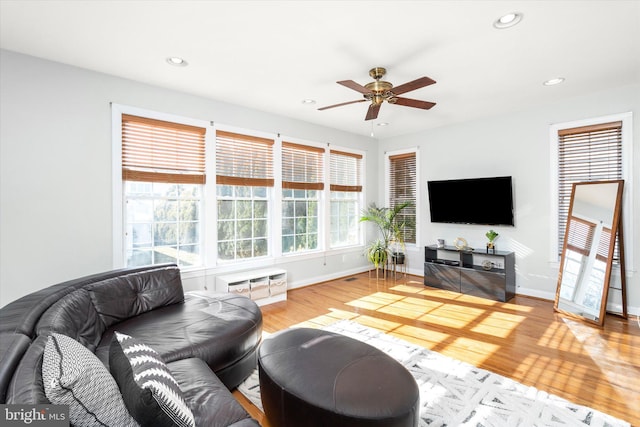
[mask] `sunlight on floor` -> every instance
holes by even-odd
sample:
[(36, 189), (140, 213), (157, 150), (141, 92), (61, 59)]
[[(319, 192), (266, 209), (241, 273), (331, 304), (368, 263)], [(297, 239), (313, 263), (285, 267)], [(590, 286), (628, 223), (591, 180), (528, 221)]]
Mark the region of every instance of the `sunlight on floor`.
[(470, 329), (475, 332), (502, 338), (506, 338), (513, 333), (514, 329), (525, 320), (524, 316), (508, 314), (509, 313), (492, 312), (487, 315), (484, 318), (479, 324)]
[[(621, 397), (626, 396), (626, 389), (623, 385), (629, 382), (640, 382), (640, 373), (635, 366), (625, 361), (623, 357), (603, 339), (601, 330), (570, 319), (563, 319), (564, 322), (574, 335), (577, 340), (582, 344), (582, 351), (586, 352), (591, 356), (591, 360), (599, 367), (602, 373), (607, 379), (612, 387), (618, 391)], [(614, 363), (603, 363), (602, 360), (612, 360), (617, 361)]]
[(368, 280), (365, 275), (356, 277), (356, 286), (346, 288), (340, 280), (329, 292), (321, 287), (300, 292), (301, 297), (276, 305), (269, 311), (271, 332), (286, 327), (305, 327), (322, 328), (342, 320), (349, 320), (439, 353), (506, 376), (530, 386), (536, 387), (588, 406), (603, 407), (624, 418), (625, 414), (637, 419), (639, 412), (631, 400), (638, 395), (637, 385), (640, 381), (636, 349), (640, 347), (640, 334), (627, 332), (630, 326), (637, 331), (635, 320), (627, 326), (608, 327), (604, 335), (600, 329), (562, 319), (553, 313), (552, 305), (525, 297), (517, 297), (509, 304), (424, 286), (421, 280), (409, 278), (398, 280)]
[[(500, 345), (495, 343), (496, 338), (506, 339), (513, 334), (515, 329), (525, 320), (526, 316), (517, 313), (528, 312), (532, 308), (511, 304), (503, 304), (499, 306), (509, 311), (496, 311), (497, 302), (485, 299), (438, 290), (424, 289), (420, 284), (412, 286), (407, 284), (400, 284), (389, 287), (389, 292), (377, 291), (365, 296), (346, 302), (345, 305), (364, 310), (368, 310), (399, 318), (418, 321), (420, 326), (399, 325), (395, 322), (381, 323), (381, 319), (370, 320), (366, 325), (374, 327), (382, 331), (433, 349), (443, 350), (452, 343), (448, 334), (437, 330), (444, 328), (460, 329), (467, 328), (476, 335), (455, 341), (456, 346), (467, 349), (471, 353), (470, 357), (477, 363), (481, 363), (500, 350)], [(443, 293), (446, 301), (434, 298), (434, 294)], [(363, 315), (351, 319), (362, 323)], [(325, 323), (325, 319), (321, 320), (315, 319), (315, 323)], [(427, 293), (429, 298), (418, 297)], [(400, 294), (390, 293), (392, 291)]]

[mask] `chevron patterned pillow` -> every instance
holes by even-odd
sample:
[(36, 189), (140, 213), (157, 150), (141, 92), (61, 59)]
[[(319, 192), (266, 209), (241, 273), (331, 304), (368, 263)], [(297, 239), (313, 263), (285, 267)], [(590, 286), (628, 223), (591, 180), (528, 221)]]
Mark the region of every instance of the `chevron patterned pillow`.
[(152, 348), (136, 339), (124, 334), (115, 332), (110, 346), (109, 357), (110, 370), (120, 388), (126, 405), (132, 415), (142, 426), (195, 427), (195, 420), (192, 412), (186, 403), (178, 384), (160, 355)]
[(139, 425), (129, 413), (114, 379), (100, 360), (89, 350), (81, 344), (68, 336), (54, 333), (47, 338), (44, 351), (42, 366), (42, 376), (45, 394), (51, 403), (68, 405), (70, 422), (75, 426), (124, 426), (131, 427)]

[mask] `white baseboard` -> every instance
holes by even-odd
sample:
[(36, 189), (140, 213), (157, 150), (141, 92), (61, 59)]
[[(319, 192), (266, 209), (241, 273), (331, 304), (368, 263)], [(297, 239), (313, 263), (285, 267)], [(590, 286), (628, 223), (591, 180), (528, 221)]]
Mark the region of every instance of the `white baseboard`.
[(349, 270), (341, 271), (337, 273), (320, 276), (315, 276), (312, 278), (307, 278), (306, 280), (288, 281), (288, 289), (294, 289), (316, 284), (327, 281), (333, 280), (352, 275), (361, 273), (369, 271), (367, 267), (360, 267), (352, 269)]
[(516, 287), (516, 295), (521, 295), (530, 296), (547, 300), (551, 301), (555, 301), (555, 292), (541, 291), (542, 290), (520, 287)]

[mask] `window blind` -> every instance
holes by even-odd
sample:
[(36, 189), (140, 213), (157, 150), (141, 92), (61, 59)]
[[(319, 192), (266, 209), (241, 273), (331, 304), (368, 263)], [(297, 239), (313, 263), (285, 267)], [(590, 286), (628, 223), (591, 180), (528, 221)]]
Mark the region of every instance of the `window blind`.
[(282, 142), (282, 188), (298, 189), (321, 190), (324, 188), (323, 175), (323, 157), (325, 150), (322, 148), (302, 145), (288, 142)]
[[(611, 237), (611, 228), (604, 227), (600, 236), (600, 240), (599, 240), (596, 254), (596, 258), (604, 262), (609, 258), (609, 253)], [(615, 256), (614, 254), (614, 259), (618, 259)]]
[(205, 167), (205, 128), (123, 114), (122, 119), (122, 179), (130, 181), (161, 182), (181, 184), (205, 184), (206, 180)]
[(566, 226), (572, 188), (572, 184), (577, 182), (622, 179), (622, 121), (558, 130), (558, 240), (559, 244), (558, 253), (560, 254)]
[(273, 148), (274, 140), (218, 130), (216, 134), (216, 184), (228, 185), (273, 187), (274, 183), (273, 168)]
[(362, 192), (361, 172), (362, 164), (362, 155), (334, 150), (330, 150), (330, 191), (355, 192)]
[(404, 222), (404, 240), (408, 243), (416, 243), (416, 152), (402, 154), (389, 156), (390, 175), (389, 180), (390, 184), (389, 191), (390, 207), (393, 208), (405, 202), (409, 202), (411, 204), (403, 209), (398, 216), (397, 219), (400, 223)]
[(575, 252), (577, 252), (585, 256), (589, 256), (593, 242), (594, 233), (596, 224), (571, 216), (569, 226), (569, 232), (567, 236), (567, 248)]

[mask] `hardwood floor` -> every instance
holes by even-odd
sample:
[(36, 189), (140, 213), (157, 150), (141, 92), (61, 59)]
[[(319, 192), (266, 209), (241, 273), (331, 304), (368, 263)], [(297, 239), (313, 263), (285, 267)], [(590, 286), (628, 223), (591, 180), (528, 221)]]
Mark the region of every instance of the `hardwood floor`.
[[(552, 302), (519, 295), (506, 304), (423, 286), (421, 277), (411, 276), (405, 278), (378, 280), (363, 273), (349, 277), (289, 291), (287, 301), (262, 307), (265, 335), (296, 325), (321, 327), (341, 319), (349, 319), (454, 358), (497, 373), (580, 404), (588, 406), (625, 420), (640, 427), (640, 326), (635, 316), (627, 320), (607, 314), (604, 329), (564, 317), (554, 312)], [(263, 427), (272, 427), (261, 412), (238, 392), (233, 394)]]

